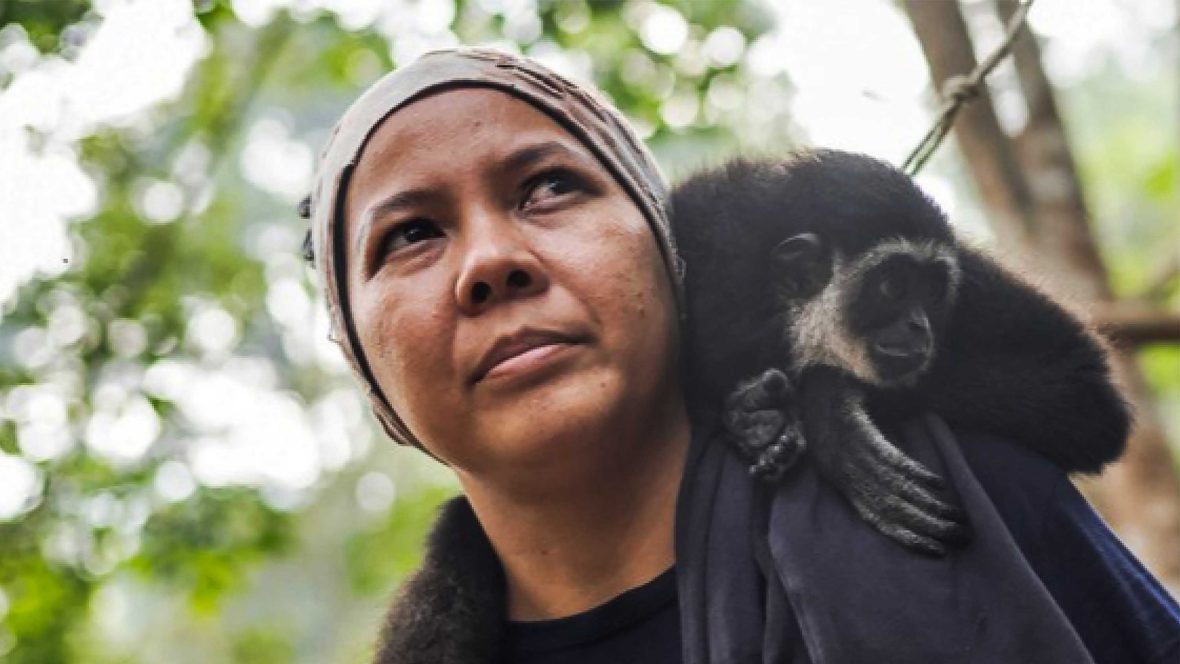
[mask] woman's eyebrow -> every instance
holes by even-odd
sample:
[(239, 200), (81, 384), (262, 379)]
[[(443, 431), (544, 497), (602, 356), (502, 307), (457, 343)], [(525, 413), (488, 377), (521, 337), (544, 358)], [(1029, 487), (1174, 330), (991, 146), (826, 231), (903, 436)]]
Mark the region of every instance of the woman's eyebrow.
[(363, 255), (362, 251), (365, 240), (369, 235), (372, 224), (377, 220), (405, 209), (419, 206), (438, 199), (441, 194), (430, 188), (414, 188), (396, 192), (380, 200), (366, 210), (362, 216), (362, 223), (357, 232), (354, 249), (357, 255)]
[(514, 151), (502, 160), (500, 172), (512, 172), (523, 169), (534, 163), (555, 155), (566, 156), (590, 165), (592, 159), (585, 155), (568, 147), (560, 141), (554, 140), (549, 140), (520, 148)]

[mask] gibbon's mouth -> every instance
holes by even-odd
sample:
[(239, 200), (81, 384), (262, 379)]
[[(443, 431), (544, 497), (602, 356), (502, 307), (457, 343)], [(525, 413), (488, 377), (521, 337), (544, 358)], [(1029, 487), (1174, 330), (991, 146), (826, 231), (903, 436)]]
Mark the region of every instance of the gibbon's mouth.
[(930, 352), (930, 344), (926, 342), (892, 343), (883, 343), (879, 342), (873, 345), (874, 351), (879, 355), (902, 360), (914, 358), (924, 359)]
[(555, 345), (568, 345), (585, 343), (588, 339), (584, 336), (555, 331), (524, 328), (514, 333), (500, 337), (484, 352), (471, 375), (469, 382), (473, 384), (480, 382), (500, 364), (540, 347)]
[(882, 381), (889, 383), (895, 383), (900, 382), (925, 370), (931, 357), (930, 346), (916, 347), (903, 351), (897, 348), (884, 348), (874, 344), (873, 351), (873, 362)]

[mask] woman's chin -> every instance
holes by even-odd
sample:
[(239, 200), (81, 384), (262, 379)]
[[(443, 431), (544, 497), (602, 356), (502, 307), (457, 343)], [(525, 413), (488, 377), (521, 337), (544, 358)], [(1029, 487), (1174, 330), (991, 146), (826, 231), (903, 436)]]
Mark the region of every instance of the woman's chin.
[(614, 437), (608, 433), (617, 429), (617, 418), (608, 414), (625, 412), (628, 399), (621, 377), (602, 371), (586, 370), (559, 377), (499, 404), (499, 408), (483, 410), (478, 425), (480, 444), (488, 453), (501, 461), (521, 467), (537, 468), (568, 463), (572, 460), (580, 463), (593, 461), (586, 457), (604, 453), (602, 441)]

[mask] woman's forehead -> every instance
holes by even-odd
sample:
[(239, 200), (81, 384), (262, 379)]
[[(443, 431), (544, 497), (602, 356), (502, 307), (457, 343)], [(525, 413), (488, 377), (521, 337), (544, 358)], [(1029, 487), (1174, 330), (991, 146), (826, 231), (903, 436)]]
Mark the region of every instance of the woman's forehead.
[[(367, 162), (420, 158), (430, 156), (453, 163), (468, 162), (475, 156), (510, 150), (522, 143), (545, 141), (557, 141), (572, 151), (589, 155), (588, 149), (557, 122), (531, 104), (502, 91), (488, 88), (466, 88), (443, 91), (412, 102), (386, 118), (377, 128), (364, 148), (358, 164), (358, 171), (364, 170)], [(467, 148), (459, 152), (444, 151), (443, 146), (453, 149)]]
[(554, 157), (574, 160), (592, 168), (603, 168), (585, 145), (545, 113), (509, 94), (491, 89), (457, 89), (434, 94), (410, 104), (388, 117), (375, 131), (362, 152), (348, 192), (348, 225), (355, 228), (357, 220), (372, 216), (374, 207), (414, 198), (414, 192), (438, 187), (457, 175), (473, 171), (492, 174), (511, 173), (525, 168), (532, 163)]

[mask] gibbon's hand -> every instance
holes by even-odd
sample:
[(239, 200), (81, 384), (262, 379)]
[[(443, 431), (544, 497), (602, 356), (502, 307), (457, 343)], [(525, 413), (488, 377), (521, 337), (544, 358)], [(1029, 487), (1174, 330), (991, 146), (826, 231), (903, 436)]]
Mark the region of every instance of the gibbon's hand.
[(777, 369), (769, 369), (758, 377), (742, 383), (727, 398), (724, 416), (725, 427), (734, 443), (746, 459), (751, 462), (750, 471), (752, 475), (768, 481), (776, 481), (795, 464), (805, 448), (795, 391), (785, 373)]
[[(927, 555), (942, 557), (952, 548), (958, 548), (970, 541), (971, 531), (967, 515), (957, 506), (943, 479), (893, 445), (863, 412), (863, 395), (858, 384), (839, 371), (825, 368), (808, 372), (803, 389), (806, 435), (814, 442), (809, 447), (812, 460), (820, 474), (843, 493), (858, 514), (884, 535), (911, 549)], [(850, 402), (858, 407), (834, 413), (831, 405)]]

